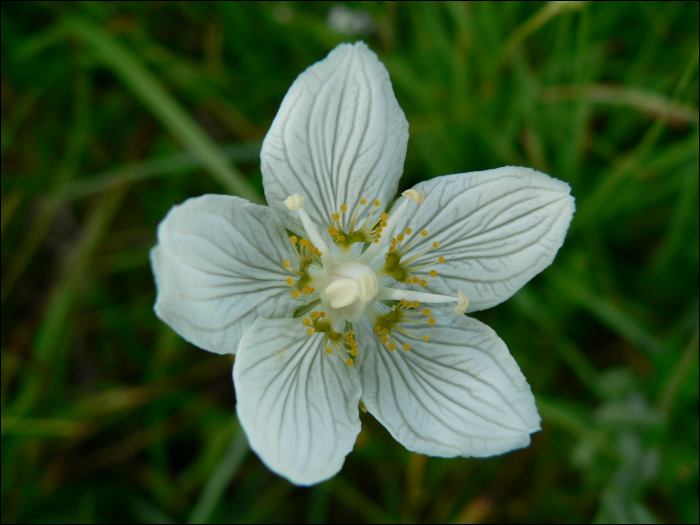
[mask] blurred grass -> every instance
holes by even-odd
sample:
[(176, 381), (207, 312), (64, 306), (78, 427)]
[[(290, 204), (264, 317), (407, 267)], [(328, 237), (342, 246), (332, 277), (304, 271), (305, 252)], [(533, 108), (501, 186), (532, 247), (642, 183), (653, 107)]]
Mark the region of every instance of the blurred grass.
[[(4, 2), (1, 8), (2, 70), (2, 522), (457, 522), (698, 522), (698, 90), (698, 3), (689, 2), (595, 3), (364, 3), (347, 7), (369, 14), (374, 26), (344, 35), (327, 22), (332, 3), (252, 3)], [(364, 38), (386, 64), (412, 132), (402, 187), (436, 176), (515, 164), (535, 167), (571, 183), (578, 207), (569, 237), (552, 266), (505, 305), (477, 314), (503, 337), (532, 385), (544, 421), (530, 448), (489, 459), (439, 459), (407, 453), (370, 415), (363, 415), (363, 432), (339, 476), (310, 489), (294, 487), (268, 471), (248, 449), (235, 419), (230, 357), (206, 354), (188, 345), (153, 316), (154, 286), (147, 259), (157, 222), (175, 201), (209, 192), (238, 194), (260, 202), (262, 189), (258, 155), (261, 142), (293, 78), (339, 43)]]

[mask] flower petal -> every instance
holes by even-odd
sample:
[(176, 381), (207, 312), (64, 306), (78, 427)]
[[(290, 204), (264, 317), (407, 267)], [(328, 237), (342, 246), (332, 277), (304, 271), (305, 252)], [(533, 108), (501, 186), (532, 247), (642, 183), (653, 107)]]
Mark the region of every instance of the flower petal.
[[(392, 352), (379, 341), (366, 317), (355, 334), (361, 350), (357, 360), (362, 384), (362, 400), (366, 408), (409, 450), (435, 456), (490, 456), (529, 445), (531, 433), (539, 429), (540, 420), (529, 385), (503, 342), (492, 329), (477, 320), (451, 312), (449, 308), (434, 309), (435, 325), (426, 324), (412, 331), (419, 337), (427, 335), (430, 341), (415, 340), (393, 330), (398, 348)], [(410, 344), (410, 351), (401, 350), (405, 343)]]
[(338, 353), (328, 354), (324, 351), (324, 335), (320, 333), (308, 335), (300, 319), (281, 319), (271, 320), (259, 318), (244, 336), (234, 366), (233, 373), (237, 396), (237, 412), (252, 447), (269, 468), (297, 484), (308, 485), (320, 482), (336, 474), (342, 466), (346, 455), (351, 451), (360, 429), (359, 410), (360, 386), (356, 368), (347, 366)]
[(376, 198), (386, 205), (394, 196), (403, 168), (408, 138), (408, 124), (394, 94), (387, 70), (372, 51), (362, 41), (353, 45), (340, 44), (323, 60), (313, 65), (298, 77), (285, 97), (264, 141), (261, 154), (263, 182), (268, 203), (298, 231), (303, 231), (298, 217), (284, 206), (283, 200), (296, 193), (307, 198), (304, 207), (314, 222), (325, 228), (333, 224), (332, 214), (339, 212), (342, 204), (346, 204), (350, 211), (341, 215), (341, 224), (346, 232), (356, 207), (362, 198), (369, 200), (359, 217), (363, 220)]
[(288, 259), (298, 269), (298, 260), (281, 221), (272, 210), (237, 197), (220, 195), (204, 195), (173, 207), (158, 228), (158, 243), (151, 251), (151, 263), (158, 291), (155, 306), (156, 314), (186, 340), (209, 351), (220, 353), (235, 353), (241, 337), (258, 316), (279, 317), (292, 314), (301, 303), (290, 296), (290, 288), (285, 281), (290, 275), (283, 267), (282, 262)]
[[(422, 271), (425, 275), (434, 268), (439, 276), (428, 279), (429, 291), (452, 296), (459, 290), (465, 293), (469, 301), (468, 312), (489, 308), (508, 299), (533, 277), (550, 265), (563, 242), (575, 208), (569, 185), (533, 169), (518, 167), (505, 167), (491, 170), (439, 177), (416, 185), (414, 189), (425, 195), (425, 201), (419, 206), (411, 202), (396, 231), (409, 225), (414, 231), (417, 239), (401, 260), (405, 260), (420, 254), (439, 241), (439, 246), (418, 257), (408, 266), (415, 267), (436, 263)], [(436, 264), (439, 256), (445, 256), (445, 264)], [(427, 230), (427, 237), (418, 237), (420, 230)]]

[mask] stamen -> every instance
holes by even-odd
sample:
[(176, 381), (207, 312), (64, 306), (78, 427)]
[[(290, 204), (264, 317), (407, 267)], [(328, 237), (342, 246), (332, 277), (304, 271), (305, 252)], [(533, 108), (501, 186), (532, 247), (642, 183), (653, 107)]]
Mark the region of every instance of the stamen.
[(424, 195), (413, 189), (410, 189), (403, 192), (402, 195), (412, 200), (418, 204), (418, 205), (422, 204), (422, 203), (424, 199)]
[(458, 291), (458, 304), (455, 308), (455, 311), (462, 314), (465, 313), (468, 307), (469, 303), (467, 296), (461, 291)]
[(335, 262), (328, 247), (306, 212), (303, 208), (304, 198), (296, 193), (285, 200), (285, 204), (289, 209), (298, 213), (303, 226), (313, 245), (321, 252), (321, 256), (324, 268), (328, 269), (332, 268)]
[(377, 296), (377, 300), (399, 300), (414, 301), (414, 305), (419, 302), (428, 303), (439, 303), (459, 302), (461, 296), (453, 297), (443, 295), (420, 292), (409, 290), (402, 290), (385, 287), (380, 287)]
[(386, 219), (387, 225), (384, 229), (385, 237), (374, 243), (368, 248), (360, 258), (359, 261), (365, 264), (369, 265), (376, 256), (384, 247), (391, 238), (391, 234), (399, 220), (405, 211), (410, 200), (413, 200), (419, 204), (422, 202), (422, 195), (413, 189), (402, 193), (405, 199), (391, 215)]
[(415, 324), (430, 324), (431, 320), (435, 322), (432, 316), (428, 321), (416, 320), (411, 317), (418, 315), (428, 315), (431, 313), (429, 309), (425, 308), (421, 311), (407, 311), (410, 309), (420, 307), (419, 301), (410, 301), (403, 299), (397, 304), (393, 305), (391, 311), (384, 314), (380, 314), (375, 311), (374, 324), (374, 333), (378, 335), (382, 344), (386, 345), (388, 350), (392, 351), (400, 347), (407, 352), (411, 348), (410, 344), (397, 341), (394, 336), (394, 330), (400, 334), (411, 339), (427, 341), (426, 336), (421, 337), (411, 333), (399, 325), (408, 323)]
[(297, 211), (302, 208), (304, 202), (304, 198), (298, 194), (293, 194), (295, 195), (288, 196), (284, 203), (286, 207), (292, 211)]

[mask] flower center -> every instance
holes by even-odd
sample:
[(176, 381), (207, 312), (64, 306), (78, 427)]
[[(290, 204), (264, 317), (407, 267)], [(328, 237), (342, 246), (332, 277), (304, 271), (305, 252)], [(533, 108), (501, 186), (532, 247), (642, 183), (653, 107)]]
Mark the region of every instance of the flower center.
[[(398, 347), (394, 332), (413, 339), (429, 340), (427, 336), (418, 337), (399, 325), (409, 323), (431, 325), (435, 323), (428, 308), (419, 309), (422, 303), (436, 304), (457, 302), (455, 312), (465, 313), (469, 301), (461, 291), (454, 297), (409, 290), (384, 287), (379, 285), (379, 278), (390, 277), (407, 284), (427, 285), (427, 277), (437, 277), (437, 272), (433, 269), (422, 279), (413, 272), (424, 270), (433, 264), (410, 266), (418, 257), (439, 246), (437, 242), (421, 253), (406, 260), (401, 259), (416, 240), (408, 241), (406, 247), (401, 244), (412, 231), (410, 227), (392, 239), (391, 234), (410, 201), (422, 204), (424, 196), (413, 189), (401, 193), (406, 198), (390, 215), (381, 212), (379, 220), (372, 222), (372, 216), (381, 204), (379, 200), (374, 201), (369, 217), (361, 227), (357, 227), (358, 210), (354, 213), (346, 230), (342, 229), (341, 214), (349, 211), (346, 205), (341, 205), (341, 211), (332, 215), (335, 225), (327, 229), (340, 251), (340, 260), (336, 260), (303, 207), (304, 198), (297, 194), (289, 196), (284, 203), (290, 210), (297, 212), (308, 237), (300, 240), (294, 235), (290, 238), (299, 260), (299, 270), (294, 270), (289, 261), (284, 261), (283, 266), (299, 278), (289, 277), (286, 282), (294, 288), (291, 293), (294, 298), (309, 295), (311, 316), (302, 320), (310, 336), (323, 331), (327, 354), (340, 354), (350, 366), (358, 350), (351, 325), (361, 320), (366, 315), (374, 323), (374, 332), (390, 351)], [(358, 259), (350, 258), (350, 247), (357, 242), (365, 242), (368, 246)], [(386, 302), (395, 301), (390, 312), (383, 314), (372, 308), (378, 300)], [(384, 264), (376, 271), (370, 265), (381, 251), (388, 248)], [(408, 352), (411, 344), (405, 343), (399, 346)], [(422, 230), (419, 236), (428, 237), (428, 231)], [(369, 202), (361, 198), (360, 208)], [(438, 257), (437, 263), (445, 262), (444, 257)]]
[(376, 300), (379, 287), (379, 282), (375, 271), (367, 265), (353, 259), (349, 259), (338, 264), (329, 270), (325, 270), (323, 286), (320, 296), (321, 302), (329, 309), (334, 310), (348, 322), (354, 323), (360, 320), (368, 308), (372, 307)]

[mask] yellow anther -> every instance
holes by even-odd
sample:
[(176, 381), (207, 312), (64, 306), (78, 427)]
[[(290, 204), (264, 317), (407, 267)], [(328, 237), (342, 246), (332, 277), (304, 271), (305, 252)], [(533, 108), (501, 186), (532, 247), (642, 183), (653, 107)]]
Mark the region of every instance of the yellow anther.
[(304, 318), (302, 322), (304, 326), (311, 326), (312, 322), (313, 321), (309, 318)]
[(375, 201), (374, 199), (373, 205), (377, 207), (381, 205), (381, 201), (377, 199)]
[(307, 334), (310, 335), (314, 334), (315, 333), (315, 329), (313, 327), (309, 327), (307, 330)]
[(326, 353), (330, 355), (331, 354), (333, 353), (333, 349), (330, 347), (326, 347), (325, 352), (326, 350)]
[(396, 347), (397, 346), (393, 343), (389, 343), (387, 346), (390, 351), (394, 351)]
[(332, 226), (328, 228), (328, 231), (331, 235), (336, 234), (337, 234), (337, 231), (335, 227)]
[(346, 360), (346, 364), (349, 366), (352, 366), (354, 362), (353, 359), (349, 358)]
[(348, 210), (348, 206), (346, 204), (342, 204), (340, 208), (341, 210), (341, 212), (346, 212)]
[(386, 227), (388, 224), (386, 220), (382, 220), (381, 222), (380, 220), (380, 226), (382, 227)]
[(429, 274), (432, 277), (437, 277), (438, 274), (436, 270), (431, 270)]
[(396, 245), (398, 242), (399, 241), (395, 238), (391, 239), (391, 245)]
[(290, 237), (290, 242), (294, 244), (295, 244), (299, 241), (298, 240), (297, 236), (294, 236), (294, 235)]
[(284, 261), (283, 262), (283, 267), (286, 268), (290, 268), (291, 264), (290, 261), (286, 260)]
[(321, 318), (325, 318), (326, 314), (325, 310), (324, 312), (323, 310), (321, 313), (320, 311), (320, 316)]
[(380, 225), (379, 227), (377, 227), (375, 231), (378, 233), (380, 233), (384, 230), (383, 229)]
[(381, 238), (381, 234), (379, 233), (377, 233), (375, 237), (376, 239), (380, 239)]
[(410, 349), (410, 345), (408, 344), (404, 344), (403, 346), (403, 350), (405, 351), (409, 351)]
[(417, 277), (413, 277), (412, 279), (412, 283), (414, 284), (418, 284), (420, 281), (421, 280)]
[(421, 236), (425, 237), (428, 236), (428, 231), (426, 230), (422, 230), (421, 232)]
[(430, 316), (431, 314), (431, 310), (428, 308), (424, 308), (422, 312), (425, 316)]
[(292, 277), (288, 277), (286, 280), (286, 282), (289, 286), (293, 286), (295, 282), (293, 278)]
[(363, 197), (360, 201), (361, 205), (365, 205), (367, 204), (367, 200), (364, 198)]
[(299, 290), (296, 289), (292, 291), (291, 294), (293, 298), (299, 298), (300, 294)]
[(431, 317), (432, 318), (429, 318), (428, 322), (430, 325), (434, 325), (436, 321), (435, 320), (435, 319)]
[(412, 229), (409, 227), (408, 226), (405, 230), (405, 232), (408, 236), (409, 235), (412, 233)]
[(381, 217), (381, 220), (386, 221), (389, 217), (389, 215), (385, 212), (383, 212), (380, 217)]
[(339, 213), (335, 213), (333, 214), (332, 215), (332, 219), (335, 221), (339, 221), (340, 217)]
[(436, 241), (436, 242), (433, 243), (433, 248), (438, 248), (440, 245), (440, 243)]
[(418, 308), (420, 305), (419, 301), (413, 301), (412, 303), (412, 307), (414, 308)]
[(299, 243), (301, 244), (299, 245), (306, 247), (304, 246), (308, 246), (311, 244), (309, 240), (304, 238), (302, 238)]
[(353, 348), (351, 351), (351, 355), (353, 356), (357, 356), (359, 352), (358, 352), (357, 348)]
[(444, 256), (440, 256), (438, 259), (439, 264), (440, 263), (444, 263), (446, 260)]
[(381, 242), (379, 240), (379, 239), (374, 238), (376, 239), (372, 242), (377, 243)]
[(302, 293), (305, 295), (308, 295), (314, 292), (314, 288), (310, 286), (307, 286), (302, 289)]
[(425, 335), (421, 337), (424, 342), (428, 342), (429, 340), (429, 336)]
[(395, 253), (395, 248), (396, 250), (395, 246), (390, 246), (389, 248), (389, 252), (393, 253), (394, 251)]
[(419, 284), (424, 287), (426, 287), (428, 283), (427, 282), (425, 279), (421, 279)]
[(316, 311), (315, 311), (310, 314), (312, 320), (318, 320), (320, 316), (320, 313)]
[(397, 235), (398, 242), (399, 241), (403, 241), (405, 238), (406, 237), (402, 234), (401, 234)]
[(374, 333), (377, 334), (381, 333), (381, 330), (379, 326), (375, 326), (374, 329)]
[(384, 336), (380, 338), (381, 342), (385, 344), (389, 343), (388, 342), (388, 337)]

